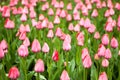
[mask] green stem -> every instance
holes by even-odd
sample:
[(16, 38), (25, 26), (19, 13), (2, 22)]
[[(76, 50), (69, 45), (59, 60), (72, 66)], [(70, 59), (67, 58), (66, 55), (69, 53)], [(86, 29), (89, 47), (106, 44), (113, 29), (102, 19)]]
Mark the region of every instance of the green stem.
[(66, 66), (68, 72), (68, 56), (69, 52), (67, 50), (66, 55)]
[(27, 68), (26, 59), (25, 58), (21, 58), (22, 60), (22, 66), (24, 73), (25, 77), (24, 75), (25, 80), (29, 80), (27, 78)]
[(36, 80), (40, 80), (40, 75), (39, 77), (40, 73), (37, 73)]

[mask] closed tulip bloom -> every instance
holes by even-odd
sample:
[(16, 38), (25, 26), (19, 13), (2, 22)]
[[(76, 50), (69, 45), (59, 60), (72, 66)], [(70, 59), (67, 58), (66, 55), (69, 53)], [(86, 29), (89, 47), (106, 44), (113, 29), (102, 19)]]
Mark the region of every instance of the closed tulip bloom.
[(22, 14), (28, 14), (29, 13), (28, 8), (29, 7), (24, 6), (26, 7), (22, 8)]
[(45, 18), (43, 14), (40, 14), (39, 16), (39, 20), (44, 20), (44, 18)]
[(112, 48), (117, 48), (118, 46), (118, 42), (116, 38), (114, 36), (111, 40), (111, 43), (110, 44)]
[(106, 7), (106, 2), (104, 1), (103, 0), (102, 5), (103, 8)]
[(62, 35), (60, 37), (61, 40), (65, 40), (66, 36), (66, 34), (62, 32)]
[(86, 29), (90, 27), (91, 26), (91, 22), (89, 18), (86, 18), (84, 22), (84, 26)]
[(65, 70), (64, 69), (60, 77), (60, 80), (70, 80), (70, 78), (67, 71)]
[(68, 3), (67, 6), (67, 10), (72, 10), (72, 3)]
[(3, 39), (0, 44), (1, 48), (3, 49), (4, 53), (7, 53), (8, 51), (8, 45), (6, 41), (6, 40)]
[(63, 8), (64, 6), (64, 2), (62, 1), (60, 1), (59, 6), (59, 8)]
[(108, 45), (109, 43), (109, 39), (108, 34), (104, 34), (101, 40), (103, 45)]
[(41, 24), (42, 28), (46, 28), (48, 23), (48, 19), (46, 17), (42, 22)]
[(53, 23), (51, 22), (49, 22), (48, 25), (48, 29), (53, 29), (54, 27)]
[(34, 11), (30, 11), (30, 18), (32, 19), (36, 17), (36, 12), (33, 10)]
[(116, 3), (115, 6), (116, 9), (119, 10), (120, 10), (120, 3)]
[(5, 22), (5, 23), (4, 27), (8, 29), (12, 29), (16, 26), (15, 25), (14, 21), (13, 21), (8, 18), (7, 18)]
[(67, 14), (66, 19), (67, 21), (71, 21), (72, 19), (72, 18), (71, 14)]
[(26, 14), (22, 14), (20, 18), (20, 20), (24, 22), (25, 21), (27, 21), (27, 15)]
[(56, 12), (56, 16), (60, 16), (61, 10), (62, 9), (57, 8)]
[(2, 9), (2, 17), (10, 17), (10, 7), (8, 6), (3, 6)]
[(69, 31), (73, 31), (74, 28), (73, 23), (70, 23), (68, 27), (68, 29)]
[(83, 18), (81, 18), (79, 22), (80, 25), (83, 26), (84, 26), (84, 22), (85, 22)]
[(12, 13), (13, 15), (17, 15), (18, 13), (18, 11), (16, 7), (13, 7), (12, 9)]
[(77, 35), (77, 41), (79, 42), (77, 42), (79, 46), (83, 46), (84, 44), (84, 36), (82, 32), (79, 32)]
[(49, 30), (47, 36), (49, 38), (53, 38), (54, 36), (53, 30)]
[(1, 45), (0, 46), (0, 59), (2, 59), (5, 55), (5, 54)]
[(52, 55), (52, 58), (56, 63), (59, 59), (59, 54), (57, 50), (55, 50)]
[(99, 79), (97, 80), (108, 80), (106, 72), (102, 72), (99, 76)]
[(36, 39), (34, 39), (32, 43), (31, 49), (33, 53), (34, 51), (35, 53), (40, 52), (41, 48), (39, 41)]
[(22, 45), (18, 48), (18, 52), (19, 56), (24, 57), (28, 56), (28, 50), (27, 46), (23, 45)]
[(28, 46), (26, 47), (30, 46), (30, 42), (28, 37), (26, 37), (23, 42), (23, 45)]
[(35, 72), (39, 73), (44, 72), (44, 63), (42, 59), (38, 59), (36, 62), (34, 69)]
[(100, 44), (98, 50), (97, 54), (98, 54), (99, 57), (104, 57), (104, 56), (106, 49), (104, 45)]
[(48, 11), (48, 15), (52, 16), (53, 14), (54, 16), (54, 12), (52, 8), (51, 7)]
[(28, 0), (22, 0), (21, 4), (22, 2), (22, 5), (26, 5), (27, 7), (28, 3)]
[(46, 42), (43, 44), (42, 51), (42, 52), (47, 53), (49, 52), (49, 47), (47, 43)]
[(62, 36), (62, 32), (61, 28), (58, 27), (56, 30), (55, 36), (56, 35), (57, 37), (61, 37)]
[(14, 6), (18, 4), (18, 0), (10, 0), (10, 4), (9, 2), (10, 6)]
[(67, 15), (67, 14), (65, 10), (61, 10), (60, 16), (61, 18), (65, 18)]
[(99, 39), (100, 37), (100, 33), (99, 32), (95, 32), (94, 37), (95, 39)]
[(97, 9), (94, 9), (91, 15), (93, 17), (97, 17), (98, 16), (98, 12)]
[(54, 24), (59, 24), (60, 22), (60, 18), (57, 16), (55, 16), (54, 20)]
[(8, 76), (11, 80), (17, 80), (17, 79), (20, 75), (20, 73), (17, 67), (13, 66), (14, 67), (11, 67), (9, 71)]
[(73, 19), (76, 20), (80, 20), (80, 16), (79, 13), (75, 13), (74, 15), (73, 13)]
[(120, 29), (120, 15), (119, 15), (117, 23), (117, 25)]
[(82, 63), (85, 69), (86, 68), (90, 68), (92, 64), (92, 62), (87, 48), (84, 48), (82, 51)]
[(112, 56), (111, 52), (109, 48), (107, 48), (105, 52), (104, 58), (105, 57), (106, 59), (110, 59)]
[(104, 67), (108, 67), (109, 65), (109, 61), (107, 59), (103, 59), (102, 62), (102, 66)]
[(71, 44), (68, 42), (64, 40), (63, 43), (63, 50), (68, 51), (71, 49)]
[(111, 23), (112, 22), (107, 22), (105, 26), (105, 30), (108, 32), (112, 32), (113, 30), (113, 25), (112, 27), (113, 22)]
[(76, 24), (74, 28), (75, 33), (76, 32), (79, 32), (80, 30), (80, 25), (78, 24)]
[(82, 61), (84, 68), (90, 68), (92, 66), (92, 62), (90, 56), (88, 54)]
[(96, 29), (95, 25), (93, 24), (92, 23), (90, 27), (89, 25), (88, 32), (90, 33), (94, 33)]

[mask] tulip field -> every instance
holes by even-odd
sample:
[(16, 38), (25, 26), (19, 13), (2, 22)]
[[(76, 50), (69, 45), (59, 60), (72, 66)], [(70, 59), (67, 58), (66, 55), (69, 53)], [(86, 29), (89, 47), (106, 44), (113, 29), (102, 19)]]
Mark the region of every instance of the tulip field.
[(0, 0), (0, 80), (120, 80), (120, 0)]

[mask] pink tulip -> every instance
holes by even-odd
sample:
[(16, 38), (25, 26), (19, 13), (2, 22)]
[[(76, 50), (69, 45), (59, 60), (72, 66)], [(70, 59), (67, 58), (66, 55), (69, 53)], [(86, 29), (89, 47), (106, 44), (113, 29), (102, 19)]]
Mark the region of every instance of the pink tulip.
[(116, 3), (115, 6), (116, 9), (119, 10), (120, 10), (120, 3)]
[(87, 7), (83, 6), (82, 9), (82, 13), (85, 17), (86, 16), (88, 15), (88, 11)]
[(90, 27), (89, 25), (88, 32), (90, 33), (94, 33), (96, 29), (95, 25), (93, 24), (92, 23)]
[(27, 6), (28, 4), (28, 0), (22, 0), (21, 4)]
[(39, 41), (36, 39), (34, 39), (32, 43), (31, 49), (33, 53), (34, 52), (35, 53), (40, 52), (41, 48)]
[(99, 76), (99, 79), (97, 80), (108, 80), (106, 72), (102, 72)]
[(12, 13), (13, 15), (17, 15), (18, 13), (18, 11), (16, 7), (13, 7), (12, 9)]
[(80, 20), (80, 16), (79, 13), (75, 13), (74, 15), (73, 13), (73, 19), (76, 20)]
[(97, 17), (98, 16), (98, 12), (97, 9), (94, 9), (91, 15), (93, 17)]
[(8, 45), (6, 41), (6, 40), (3, 39), (0, 44), (1, 48), (3, 49), (4, 53), (7, 53), (8, 51)]
[(68, 3), (67, 6), (67, 10), (72, 10), (72, 3)]
[(68, 51), (71, 49), (71, 44), (65, 40), (63, 42), (63, 50)]
[(23, 45), (28, 46), (26, 47), (30, 46), (30, 42), (28, 37), (26, 37), (23, 42)]
[(20, 18), (20, 20), (24, 22), (25, 21), (27, 21), (27, 15), (26, 14), (22, 14)]
[(22, 14), (23, 12), (23, 8), (22, 7), (18, 7), (18, 14)]
[(74, 28), (75, 33), (76, 32), (79, 32), (80, 30), (80, 25), (78, 24), (76, 24)]
[(98, 54), (99, 57), (104, 57), (104, 56), (106, 49), (104, 45), (100, 44), (98, 50), (97, 54)]
[(81, 18), (79, 22), (79, 25), (84, 26), (84, 22), (85, 22), (83, 18)]
[(94, 58), (95, 60), (99, 60), (100, 59), (97, 53), (96, 55), (95, 53)]
[(28, 56), (28, 50), (27, 46), (23, 45), (21, 45), (18, 49), (18, 55), (22, 57), (24, 57)]
[(8, 29), (12, 29), (16, 26), (15, 25), (14, 21), (13, 21), (8, 18), (7, 18), (5, 22), (5, 23), (4, 27)]
[(54, 24), (60, 24), (60, 18), (57, 16), (55, 16), (54, 20)]
[(66, 19), (67, 21), (71, 21), (72, 19), (72, 18), (71, 14), (67, 14)]
[(21, 33), (19, 35), (19, 39), (21, 40), (25, 40), (26, 36), (26, 32), (21, 32), (22, 33), (19, 32), (17, 33)]
[(90, 10), (92, 9), (92, 4), (90, 3), (87, 4), (87, 9)]
[(14, 6), (18, 4), (18, 0), (10, 0), (10, 6)]
[(68, 33), (65, 37), (64, 41), (65, 41), (69, 43), (71, 43), (71, 37)]
[(91, 26), (91, 22), (89, 18), (86, 18), (84, 22), (84, 26), (85, 28), (89, 28)]
[(53, 14), (54, 16), (54, 12), (52, 8), (51, 7), (48, 11), (48, 15), (52, 16)]
[(105, 26), (105, 30), (108, 32), (112, 32), (113, 30), (113, 28), (112, 23), (108, 22), (107, 22)]
[(64, 2), (62, 1), (60, 1), (59, 6), (59, 8), (64, 8)]
[(104, 34), (101, 40), (103, 45), (108, 45), (109, 43), (109, 39), (108, 34)]
[(56, 35), (57, 37), (61, 37), (62, 36), (62, 32), (61, 28), (58, 27), (56, 30), (55, 36)]
[(99, 39), (100, 37), (100, 33), (99, 32), (95, 32), (94, 37), (95, 39)]
[(49, 47), (47, 43), (46, 42), (43, 44), (42, 51), (42, 52), (47, 53), (49, 52)]
[(56, 11), (56, 16), (60, 16), (61, 10), (62, 9), (57, 8)]
[(106, 2), (104, 1), (103, 0), (102, 5), (103, 8), (106, 7)]
[(111, 16), (115, 14), (114, 8), (113, 10), (112, 8), (110, 9), (109, 10)]
[(39, 16), (39, 20), (44, 20), (44, 18), (45, 18), (43, 14), (40, 14)]
[(60, 80), (70, 80), (70, 78), (67, 71), (65, 70), (64, 69), (60, 77)]
[(59, 8), (60, 5), (59, 2), (56, 1), (54, 4), (55, 9), (56, 8)]
[(65, 10), (61, 10), (60, 16), (61, 18), (65, 18), (67, 14)]
[(62, 35), (60, 37), (61, 40), (65, 40), (66, 36), (66, 34), (62, 32)]
[(107, 59), (103, 59), (102, 62), (102, 66), (104, 67), (108, 67), (109, 65), (109, 61)]
[(28, 7), (24, 6), (26, 7), (22, 8), (22, 14), (28, 14), (29, 12), (28, 11)]
[(2, 59), (5, 55), (5, 54), (1, 45), (0, 46), (0, 59)]
[(68, 29), (69, 31), (73, 31), (74, 28), (73, 23), (70, 23), (68, 27)]
[(42, 29), (43, 28), (42, 25), (41, 21), (38, 21), (35, 27), (38, 29)]
[(36, 17), (36, 12), (34, 11), (30, 11), (30, 18), (32, 19)]
[(92, 64), (92, 62), (87, 48), (84, 48), (82, 51), (82, 63), (85, 69), (86, 68), (90, 68)]
[(84, 44), (84, 36), (82, 32), (79, 32), (77, 35), (77, 43), (79, 46), (83, 46)]
[(104, 56), (106, 59), (110, 59), (112, 56), (111, 52), (109, 48), (107, 48), (105, 52)]
[(105, 17), (109, 17), (110, 15), (110, 11), (108, 10), (106, 10), (104, 15)]
[(59, 59), (59, 54), (57, 50), (55, 50), (52, 55), (52, 58), (56, 63)]
[(45, 68), (44, 70), (44, 63), (42, 59), (38, 59), (36, 62), (34, 69), (35, 72), (39, 73), (44, 72)]
[(117, 26), (120, 28), (120, 14), (118, 18)]
[(114, 36), (111, 40), (111, 43), (110, 44), (112, 48), (117, 48), (118, 46), (118, 42), (116, 38)]
[(112, 0), (108, 0), (107, 3), (107, 7), (109, 8), (113, 8), (113, 5)]
[(3, 6), (2, 9), (2, 17), (10, 17), (10, 7), (8, 6)]
[(47, 36), (49, 38), (53, 38), (54, 36), (53, 30), (49, 30)]
[(48, 19), (46, 17), (42, 22), (41, 24), (42, 28), (46, 28), (48, 23)]
[(13, 66), (14, 67), (11, 67), (9, 71), (8, 76), (11, 80), (17, 80), (17, 79), (20, 75), (20, 73), (17, 67)]
[(34, 19), (32, 19), (32, 26), (36, 27), (35, 26), (37, 25), (37, 21)]
[(48, 29), (53, 29), (54, 27), (53, 23), (52, 22), (48, 22)]

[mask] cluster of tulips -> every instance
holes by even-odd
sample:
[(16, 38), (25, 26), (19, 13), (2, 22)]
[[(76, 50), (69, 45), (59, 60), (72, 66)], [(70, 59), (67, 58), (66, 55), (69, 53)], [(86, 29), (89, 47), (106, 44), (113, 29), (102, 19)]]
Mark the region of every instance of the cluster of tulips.
[[(0, 10), (0, 18), (1, 16), (0, 24), (5, 23), (2, 25), (0, 25), (0, 34), (1, 38), (0, 47), (0, 66), (0, 78), (1, 80), (10, 78), (12, 80), (41, 80), (59, 80), (57, 79), (64, 80), (102, 80), (120, 80), (120, 76), (116, 76), (117, 73), (120, 74), (120, 71), (114, 72), (115, 68), (113, 63), (116, 61), (117, 63), (117, 67), (119, 67), (119, 62), (120, 48), (119, 44), (120, 36), (120, 3), (116, 1), (108, 0), (59, 0), (61, 1), (53, 0), (10, 0), (9, 4), (5, 3), (1, 3)], [(12, 62), (6, 62), (10, 60)], [(115, 77), (113, 79), (113, 73)], [(120, 68), (116, 69), (120, 70)]]

